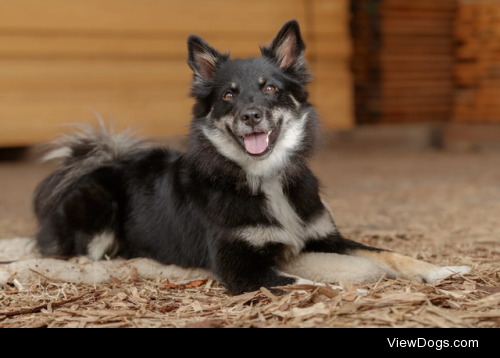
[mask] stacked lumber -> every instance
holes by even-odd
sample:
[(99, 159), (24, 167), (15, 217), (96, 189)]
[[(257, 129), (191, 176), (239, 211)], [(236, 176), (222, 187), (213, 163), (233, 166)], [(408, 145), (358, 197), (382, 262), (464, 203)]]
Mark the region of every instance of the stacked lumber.
[(379, 87), (380, 82), (379, 75), (379, 56), (380, 42), (378, 29), (379, 25), (378, 7), (380, 0), (358, 0), (352, 2), (352, 12), (351, 29), (353, 40), (353, 51), (352, 66), (354, 78), (355, 90), (355, 114), (357, 123), (374, 123), (378, 121), (379, 113), (377, 106), (380, 98)]
[(456, 26), (456, 34), (459, 45), (457, 53), (458, 60), (455, 74), (458, 87), (456, 97), (453, 118), (455, 122), (500, 122), (500, 1), (472, 0), (460, 0)]
[(311, 89), (312, 99), (317, 104), (325, 122), (331, 128), (350, 128), (353, 123), (352, 79), (349, 69), (351, 46), (349, 35), (349, 0), (262, 0), (229, 2), (221, 0), (194, 0), (187, 2), (172, 0), (125, 1), (121, 0), (17, 0), (13, 2), (0, 2), (0, 146), (28, 145), (52, 139), (61, 129), (60, 124), (83, 120), (95, 120), (94, 112), (100, 112), (104, 118), (112, 117), (118, 128), (132, 125), (148, 134), (161, 137), (186, 133), (190, 119), (192, 101), (188, 96), (191, 72), (186, 63), (187, 54), (186, 39), (190, 33), (197, 33), (222, 51), (230, 50), (234, 58), (260, 55), (258, 45), (269, 43), (285, 21), (295, 18), (301, 23), (308, 46), (308, 56), (317, 78)]
[[(311, 100), (316, 106), (323, 123), (327, 129), (342, 130), (350, 129), (355, 125), (354, 112), (353, 79), (350, 63), (352, 52), (352, 42), (349, 29), (350, 13), (349, 6), (351, 0), (302, 0), (302, 7), (305, 12), (301, 25), (305, 33), (305, 39), (307, 46), (306, 56), (309, 61), (314, 80), (310, 86)], [(266, 1), (267, 4), (283, 8), (287, 7), (294, 1), (284, 0), (281, 4), (274, 1)], [(268, 43), (268, 37), (262, 39), (260, 43)], [(271, 37), (276, 35), (272, 32)]]
[(454, 21), (457, 7), (456, 0), (421, 0), (417, 1), (399, 0), (355, 0), (353, 6), (353, 14), (354, 58), (353, 63), (356, 91), (357, 117), (358, 123), (400, 123), (445, 121), (450, 117), (453, 105), (454, 89), (453, 73), (454, 63)]

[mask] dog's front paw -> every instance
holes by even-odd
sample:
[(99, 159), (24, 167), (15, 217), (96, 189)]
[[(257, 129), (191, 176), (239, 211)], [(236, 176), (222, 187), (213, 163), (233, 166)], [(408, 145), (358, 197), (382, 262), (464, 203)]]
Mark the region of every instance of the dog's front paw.
[(426, 282), (429, 283), (433, 283), (440, 279), (443, 279), (453, 275), (456, 274), (462, 275), (467, 274), (471, 271), (471, 268), (467, 266), (450, 266), (446, 267), (440, 267), (436, 268), (436, 270), (431, 272), (426, 278)]

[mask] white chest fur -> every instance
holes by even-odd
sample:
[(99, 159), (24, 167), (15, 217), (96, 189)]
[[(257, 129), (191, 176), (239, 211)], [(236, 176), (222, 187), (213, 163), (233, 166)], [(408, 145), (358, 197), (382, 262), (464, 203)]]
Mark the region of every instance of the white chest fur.
[(326, 208), (321, 215), (310, 223), (304, 223), (293, 208), (283, 191), (282, 185), (278, 179), (269, 179), (262, 182), (261, 186), (263, 193), (266, 197), (268, 214), (282, 225), (279, 227), (273, 227), (263, 226), (247, 227), (239, 230), (239, 236), (255, 246), (263, 246), (270, 243), (280, 243), (285, 245), (292, 256), (298, 255), (304, 247), (307, 239), (319, 239), (336, 232), (336, 228), (329, 212)]

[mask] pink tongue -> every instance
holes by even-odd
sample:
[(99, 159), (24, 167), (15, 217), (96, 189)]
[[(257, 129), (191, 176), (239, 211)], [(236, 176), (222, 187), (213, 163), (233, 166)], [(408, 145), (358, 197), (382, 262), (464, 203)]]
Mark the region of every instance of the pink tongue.
[(267, 139), (268, 137), (266, 133), (255, 133), (257, 134), (253, 134), (246, 136), (245, 137), (245, 146), (247, 151), (251, 154), (257, 155), (260, 154), (264, 153), (268, 147), (268, 143)]

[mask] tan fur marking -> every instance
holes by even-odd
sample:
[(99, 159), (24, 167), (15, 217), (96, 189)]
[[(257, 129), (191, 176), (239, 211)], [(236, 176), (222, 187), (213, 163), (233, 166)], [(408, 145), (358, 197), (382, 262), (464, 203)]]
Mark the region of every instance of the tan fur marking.
[(437, 280), (446, 278), (454, 274), (466, 274), (470, 272), (471, 268), (467, 266), (457, 266), (439, 267), (426, 262), (416, 260), (406, 256), (395, 253), (387, 252), (375, 252), (363, 250), (358, 250), (352, 253), (355, 256), (366, 258), (376, 263), (387, 271), (387, 278), (400, 278), (409, 280), (424, 281), (428, 283), (433, 283)]
[(382, 265), (387, 269), (389, 278), (399, 278), (411, 280), (418, 280), (427, 279), (428, 276), (438, 268), (435, 266), (426, 262), (416, 260), (400, 254), (388, 252), (375, 252), (362, 250), (358, 250), (353, 254), (356, 256), (362, 257), (373, 260)]
[(259, 80), (259, 84), (263, 85), (265, 83), (265, 79), (262, 77), (260, 77)]

